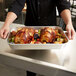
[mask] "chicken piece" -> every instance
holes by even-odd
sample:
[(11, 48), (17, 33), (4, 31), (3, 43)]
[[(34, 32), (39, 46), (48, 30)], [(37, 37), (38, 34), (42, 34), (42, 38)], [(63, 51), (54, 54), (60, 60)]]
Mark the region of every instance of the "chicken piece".
[(54, 38), (55, 40), (55, 33), (53, 29), (48, 27), (44, 27), (46, 28), (41, 29), (40, 40), (43, 44), (43, 42), (48, 42), (46, 43), (51, 42), (49, 43), (53, 42)]
[(23, 28), (17, 32), (16, 36), (15, 37), (15, 43), (18, 44), (19, 43), (20, 44), (24, 44), (29, 43), (32, 38), (33, 38), (34, 34), (34, 29), (32, 28), (27, 28), (25, 27)]
[(12, 31), (11, 33), (13, 37), (14, 36), (16, 35), (16, 31)]
[(17, 32), (14, 31), (10, 32), (9, 38), (11, 38), (15, 36), (17, 34), (15, 33)]

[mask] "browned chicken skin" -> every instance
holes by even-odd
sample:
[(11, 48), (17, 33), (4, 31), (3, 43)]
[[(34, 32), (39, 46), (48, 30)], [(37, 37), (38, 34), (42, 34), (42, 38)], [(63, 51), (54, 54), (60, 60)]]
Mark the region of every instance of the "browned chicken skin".
[(18, 31), (15, 37), (15, 43), (18, 44), (18, 43), (22, 44), (29, 43), (32, 38), (33, 38), (34, 34), (34, 29), (32, 28), (22, 28), (22, 29)]
[(53, 29), (48, 27), (41, 29), (40, 41), (43, 42), (51, 42), (49, 43), (53, 42), (53, 39), (55, 39), (55, 33)]

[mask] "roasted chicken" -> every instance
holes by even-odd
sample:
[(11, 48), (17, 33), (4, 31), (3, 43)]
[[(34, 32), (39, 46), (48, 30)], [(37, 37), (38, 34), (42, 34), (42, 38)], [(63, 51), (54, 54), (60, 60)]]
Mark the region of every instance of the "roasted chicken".
[(40, 40), (42, 42), (52, 43), (55, 38), (56, 34), (54, 30), (54, 29), (47, 27), (45, 28), (43, 28), (41, 29)]

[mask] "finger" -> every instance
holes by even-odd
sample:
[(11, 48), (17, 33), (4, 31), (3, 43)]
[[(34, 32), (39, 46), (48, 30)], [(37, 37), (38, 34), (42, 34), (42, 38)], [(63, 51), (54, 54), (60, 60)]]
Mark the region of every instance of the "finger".
[(71, 30), (71, 39), (73, 39), (75, 34), (75, 31), (73, 30)]
[(66, 36), (68, 36), (68, 32), (65, 32)]
[(68, 38), (71, 39), (71, 30), (67, 30), (68, 34)]
[(8, 34), (8, 31), (6, 29), (3, 35), (4, 40), (7, 36)]
[(0, 31), (0, 37), (3, 38), (3, 31)]

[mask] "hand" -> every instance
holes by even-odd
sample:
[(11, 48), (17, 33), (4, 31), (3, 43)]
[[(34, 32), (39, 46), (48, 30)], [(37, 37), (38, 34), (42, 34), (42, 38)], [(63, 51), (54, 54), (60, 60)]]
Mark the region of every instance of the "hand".
[(6, 39), (9, 32), (9, 26), (3, 25), (3, 26), (0, 30), (0, 38), (5, 39)]
[(72, 40), (74, 38), (75, 32), (74, 28), (72, 24), (68, 24), (67, 26), (66, 24), (66, 28), (67, 34), (69, 39)]

